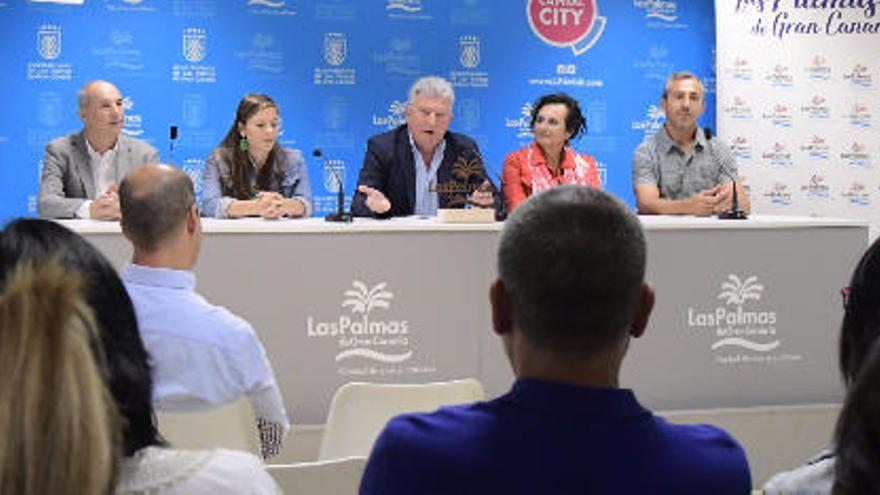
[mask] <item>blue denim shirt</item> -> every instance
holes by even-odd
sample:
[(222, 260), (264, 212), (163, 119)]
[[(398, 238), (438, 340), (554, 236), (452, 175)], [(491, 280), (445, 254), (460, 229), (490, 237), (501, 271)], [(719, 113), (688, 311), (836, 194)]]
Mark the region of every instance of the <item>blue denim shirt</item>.
[[(231, 165), (222, 160), (218, 149), (215, 149), (205, 163), (201, 204), (202, 216), (228, 219), (227, 210), (230, 204), (235, 201), (231, 185)], [(287, 166), (281, 183), (273, 191), (281, 193), (284, 197), (298, 199), (305, 204), (305, 216), (311, 215), (312, 211), (310, 184), (306, 164), (302, 154), (298, 149), (284, 149), (287, 160)], [(256, 174), (252, 174), (252, 182), (256, 182)]]

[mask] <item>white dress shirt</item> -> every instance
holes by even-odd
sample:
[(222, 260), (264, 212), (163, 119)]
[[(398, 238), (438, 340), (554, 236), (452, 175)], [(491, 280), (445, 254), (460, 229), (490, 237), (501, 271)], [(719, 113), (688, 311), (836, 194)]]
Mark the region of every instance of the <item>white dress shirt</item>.
[(210, 409), (233, 402), (243, 395), (249, 396), (256, 418), (280, 425), (286, 433), (290, 425), (274, 374), (263, 347), (252, 327), (244, 320), (222, 307), (210, 304), (195, 291), (195, 276), (192, 272), (127, 264), (122, 271), (122, 278), (134, 304), (143, 342), (152, 360), (154, 384), (153, 400), (157, 411), (194, 411)]
[(77, 217), (86, 219), (90, 218), (90, 208), (93, 199), (101, 196), (109, 189), (111, 185), (117, 182), (117, 159), (118, 141), (109, 149), (102, 154), (95, 151), (88, 139), (85, 139), (87, 149), (90, 159), (90, 166), (92, 173), (96, 193), (95, 198), (90, 198), (82, 203), (76, 213)]

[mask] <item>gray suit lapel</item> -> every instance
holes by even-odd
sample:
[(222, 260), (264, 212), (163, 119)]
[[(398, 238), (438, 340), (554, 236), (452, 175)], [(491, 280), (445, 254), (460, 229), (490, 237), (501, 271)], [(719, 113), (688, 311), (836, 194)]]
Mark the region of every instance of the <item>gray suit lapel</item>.
[(76, 169), (77, 174), (81, 181), (87, 198), (94, 199), (96, 195), (93, 173), (91, 165), (91, 159), (89, 155), (84, 133), (82, 131), (76, 134), (72, 142), (75, 155), (74, 165)]
[(118, 138), (118, 143), (116, 159), (116, 170), (117, 184), (125, 177), (132, 167), (133, 160), (132, 153), (132, 142), (126, 137), (121, 132)]

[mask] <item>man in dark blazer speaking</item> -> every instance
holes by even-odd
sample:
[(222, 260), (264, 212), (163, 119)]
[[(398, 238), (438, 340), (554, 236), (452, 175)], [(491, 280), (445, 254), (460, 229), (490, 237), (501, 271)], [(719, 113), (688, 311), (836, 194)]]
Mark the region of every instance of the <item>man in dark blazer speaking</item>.
[(98, 80), (87, 83), (78, 93), (79, 115), (85, 126), (81, 131), (51, 141), (46, 147), (40, 184), (39, 211), (41, 216), (51, 218), (89, 218), (101, 220), (116, 220), (120, 218), (119, 200), (116, 191), (117, 184), (128, 172), (141, 165), (158, 162), (158, 154), (155, 148), (143, 141), (125, 136), (122, 132), (124, 121), (123, 98), (114, 84)]
[(365, 158), (358, 180), (358, 187), (352, 202), (353, 215), (383, 218), (412, 215), (431, 216), (436, 215), (438, 208), (460, 208), (469, 204), (478, 207), (494, 207), (501, 202), (494, 197), (495, 187), (487, 176), (477, 144), (468, 136), (447, 131), (453, 115), (454, 92), (450, 83), (439, 77), (420, 78), (411, 87), (406, 108), (406, 124), (369, 139)]

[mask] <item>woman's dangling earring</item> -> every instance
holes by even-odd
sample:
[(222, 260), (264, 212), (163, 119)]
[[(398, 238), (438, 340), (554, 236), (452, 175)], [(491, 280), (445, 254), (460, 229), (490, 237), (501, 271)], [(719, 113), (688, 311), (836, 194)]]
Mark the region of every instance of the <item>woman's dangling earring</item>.
[(249, 147), (249, 143), (246, 137), (247, 136), (242, 136), (239, 142), (239, 149), (244, 152), (248, 151)]

